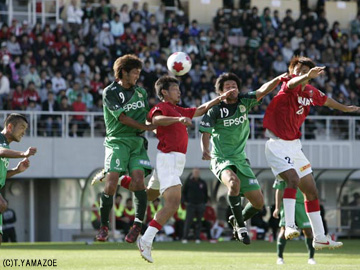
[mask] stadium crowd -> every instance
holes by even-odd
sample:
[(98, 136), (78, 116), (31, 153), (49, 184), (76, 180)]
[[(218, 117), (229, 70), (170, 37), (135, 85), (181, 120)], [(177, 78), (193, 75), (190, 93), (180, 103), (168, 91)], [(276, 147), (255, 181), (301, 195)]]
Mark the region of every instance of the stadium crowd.
[[(350, 28), (335, 22), (330, 26), (321, 5), (316, 12), (305, 8), (299, 18), (294, 18), (291, 10), (287, 10), (284, 18), (280, 20), (278, 11), (265, 8), (262, 12), (255, 7), (244, 9), (218, 9), (211, 26), (200, 26), (196, 20), (190, 22), (186, 14), (180, 9), (173, 11), (162, 4), (153, 14), (149, 10), (149, 5), (145, 1), (141, 6), (134, 0), (132, 7), (124, 3), (119, 10), (104, 0), (96, 4), (86, 1), (81, 9), (75, 0), (61, 10), (67, 19), (44, 25), (39, 22), (32, 26), (26, 21), (19, 22), (15, 18), (10, 25), (3, 23), (0, 32), (0, 110), (57, 111), (102, 111), (102, 89), (114, 79), (112, 69), (113, 60), (125, 54), (136, 54), (143, 60), (144, 65), (139, 82), (148, 92), (151, 106), (157, 103), (153, 83), (162, 75), (167, 73), (166, 60), (172, 52), (183, 51), (189, 54), (193, 63), (191, 71), (181, 78), (181, 90), (184, 95), (181, 106), (190, 107), (197, 106), (211, 99), (214, 95), (214, 83), (217, 77), (224, 72), (233, 72), (241, 78), (242, 84), (241, 92), (246, 92), (256, 89), (266, 81), (287, 71), (287, 65), (293, 55), (308, 56), (318, 64), (327, 66), (326, 75), (315, 80), (312, 84), (343, 104), (360, 105), (360, 14), (350, 22)], [(252, 111), (253, 114), (264, 114), (271, 97), (264, 99), (263, 104)], [(339, 112), (313, 107), (311, 114), (339, 114)], [(44, 121), (50, 124), (52, 129), (60, 127), (59, 119), (44, 117)], [(79, 125), (86, 125), (85, 118), (73, 120)], [(57, 134), (49, 129), (47, 135), (51, 136)]]

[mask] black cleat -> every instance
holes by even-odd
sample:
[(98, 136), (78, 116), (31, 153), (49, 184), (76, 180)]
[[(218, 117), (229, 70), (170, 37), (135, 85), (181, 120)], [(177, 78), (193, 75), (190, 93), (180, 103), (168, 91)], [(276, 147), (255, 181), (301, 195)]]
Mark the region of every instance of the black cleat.
[(246, 245), (249, 245), (250, 243), (250, 238), (248, 234), (247, 229), (246, 227), (239, 227), (235, 219), (234, 215), (231, 215), (228, 221), (231, 227), (232, 225), (234, 238), (243, 243)]

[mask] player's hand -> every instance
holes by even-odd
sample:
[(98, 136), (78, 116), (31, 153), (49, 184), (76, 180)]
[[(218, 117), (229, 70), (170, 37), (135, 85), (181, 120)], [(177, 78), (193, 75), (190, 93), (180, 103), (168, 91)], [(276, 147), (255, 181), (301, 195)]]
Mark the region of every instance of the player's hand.
[(354, 106), (347, 106), (346, 111), (347, 112), (360, 112), (360, 107)]
[(279, 218), (279, 211), (280, 213), (279, 209), (275, 209), (273, 213), (273, 217), (277, 219)]
[(20, 173), (24, 171), (29, 168), (30, 164), (30, 160), (27, 158), (24, 159), (18, 163), (17, 168), (18, 172)]
[(0, 195), (0, 213), (2, 213), (6, 210), (8, 206), (7, 201), (3, 198), (1, 194)]
[(150, 131), (151, 131), (157, 128), (157, 126), (152, 124), (148, 124), (150, 125), (145, 125), (145, 129), (143, 130)]
[(210, 151), (208, 150), (203, 150), (202, 155), (202, 160), (211, 160), (211, 158)]
[(37, 148), (35, 147), (29, 147), (25, 153), (24, 151), (24, 157), (29, 157), (35, 155), (37, 151)]
[(232, 89), (228, 91), (219, 96), (220, 100), (222, 101), (224, 100), (233, 94), (235, 94), (237, 91), (237, 89)]
[(192, 124), (192, 120), (190, 118), (186, 117), (180, 117), (179, 120), (179, 122), (186, 126), (191, 126)]
[(325, 67), (315, 67), (311, 69), (310, 70), (307, 74), (307, 76), (310, 80), (311, 79), (315, 78), (324, 73), (324, 69), (327, 67), (323, 66)]

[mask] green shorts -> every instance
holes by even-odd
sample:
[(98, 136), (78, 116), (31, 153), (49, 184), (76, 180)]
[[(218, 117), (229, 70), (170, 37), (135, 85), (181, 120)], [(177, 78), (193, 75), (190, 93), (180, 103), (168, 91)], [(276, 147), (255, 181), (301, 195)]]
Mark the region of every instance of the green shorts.
[(118, 172), (120, 175), (128, 173), (130, 174), (133, 170), (144, 170), (145, 177), (150, 174), (152, 170), (149, 159), (147, 154), (146, 145), (147, 142), (145, 138), (138, 136), (133, 137), (123, 137), (113, 141), (105, 144), (105, 162), (104, 167), (106, 172)]
[(217, 157), (211, 159), (210, 169), (213, 173), (219, 180), (221, 183), (221, 175), (224, 170), (229, 169), (236, 173), (241, 182), (240, 195), (244, 197), (244, 193), (255, 190), (259, 190), (260, 188), (258, 181), (251, 168), (248, 161), (244, 159), (242, 160), (236, 160), (224, 159)]
[[(295, 222), (296, 224), (300, 229), (311, 228), (311, 224), (310, 223), (307, 215), (305, 209), (304, 203), (296, 203), (295, 206)], [(281, 208), (280, 214), (280, 218), (279, 227), (281, 227), (285, 226), (285, 218), (283, 206)]]

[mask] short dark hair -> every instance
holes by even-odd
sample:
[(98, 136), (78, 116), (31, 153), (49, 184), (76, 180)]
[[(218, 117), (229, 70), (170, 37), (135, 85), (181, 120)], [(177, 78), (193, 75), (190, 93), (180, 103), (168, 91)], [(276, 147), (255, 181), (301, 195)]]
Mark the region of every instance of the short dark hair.
[(170, 85), (173, 83), (179, 85), (179, 81), (174, 77), (165, 75), (165, 76), (160, 77), (155, 83), (155, 89), (156, 93), (160, 100), (163, 100), (164, 98), (164, 97), (161, 91), (164, 90), (169, 90)]
[(299, 64), (304, 65), (310, 68), (310, 69), (316, 66), (315, 65), (315, 64), (312, 59), (311, 59), (307, 57), (300, 56), (296, 56), (292, 58), (289, 65), (289, 73), (292, 74), (293, 74), (294, 69), (298, 63)]
[(236, 75), (233, 73), (222, 73), (217, 79), (215, 83), (215, 89), (216, 93), (219, 93), (223, 91), (224, 84), (226, 81), (233, 80), (235, 81), (237, 85), (239, 90), (240, 90), (241, 86), (241, 84), (240, 80), (237, 75)]
[(129, 72), (133, 69), (142, 69), (142, 62), (136, 55), (132, 55), (128, 54), (128, 55), (123, 56), (116, 59), (113, 66), (114, 75), (117, 80), (122, 79), (122, 70), (126, 70), (124, 71)]
[(21, 121), (23, 121), (28, 124), (28, 121), (24, 115), (16, 113), (10, 113), (12, 114), (8, 115), (4, 123), (4, 126), (6, 126), (11, 123), (12, 124), (15, 126)]

